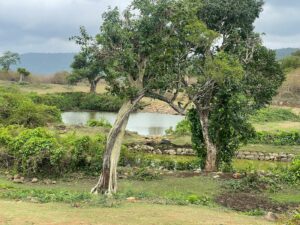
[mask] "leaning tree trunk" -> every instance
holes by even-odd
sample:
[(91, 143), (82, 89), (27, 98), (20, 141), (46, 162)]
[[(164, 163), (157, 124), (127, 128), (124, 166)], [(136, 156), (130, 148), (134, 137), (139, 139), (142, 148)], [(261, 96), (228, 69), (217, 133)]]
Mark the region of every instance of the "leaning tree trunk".
[(25, 75), (21, 74), (20, 75), (19, 83), (22, 83), (24, 78), (24, 76)]
[(210, 172), (218, 171), (217, 170), (217, 148), (216, 146), (211, 139), (209, 135), (209, 110), (203, 110), (198, 108), (198, 113), (201, 124), (203, 137), (205, 146), (207, 151), (207, 153), (205, 165), (205, 171)]
[(120, 154), (121, 146), (130, 114), (136, 105), (142, 98), (144, 94), (141, 94), (133, 100), (126, 101), (122, 106), (118, 114), (114, 125), (108, 135), (106, 147), (103, 159), (102, 172), (98, 181), (98, 182), (94, 188), (92, 188), (91, 192), (96, 194), (99, 193), (111, 195), (111, 194), (116, 193), (117, 187), (117, 166), (119, 159)]
[(97, 83), (97, 81), (96, 83), (93, 79), (91, 82), (90, 80), (90, 93), (96, 93)]

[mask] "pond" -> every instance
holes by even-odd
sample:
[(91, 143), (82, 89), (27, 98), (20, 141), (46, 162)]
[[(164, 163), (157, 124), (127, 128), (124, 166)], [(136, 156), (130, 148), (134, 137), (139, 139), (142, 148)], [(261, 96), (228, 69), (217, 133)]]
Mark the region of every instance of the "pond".
[[(165, 134), (165, 130), (172, 126), (174, 128), (178, 122), (182, 121), (184, 118), (183, 116), (155, 113), (144, 113), (138, 112), (140, 113), (132, 113), (130, 116), (129, 121), (127, 126), (127, 130), (131, 131), (136, 132), (141, 135), (161, 135)], [(65, 124), (70, 125), (86, 125), (88, 120), (92, 119), (96, 119), (104, 118), (108, 120), (112, 125), (114, 122), (116, 117), (116, 113), (102, 112), (63, 112), (62, 115), (62, 119)]]

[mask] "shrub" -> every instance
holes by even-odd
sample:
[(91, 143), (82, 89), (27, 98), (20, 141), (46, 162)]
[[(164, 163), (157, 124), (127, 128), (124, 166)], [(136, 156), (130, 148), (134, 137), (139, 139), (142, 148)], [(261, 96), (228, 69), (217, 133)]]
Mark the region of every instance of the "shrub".
[(140, 168), (133, 172), (133, 175), (129, 178), (132, 179), (142, 181), (146, 181), (157, 180), (161, 178), (158, 173), (152, 171), (143, 167), (141, 168)]
[(299, 157), (295, 159), (294, 159), (289, 170), (296, 179), (300, 181), (300, 159)]
[(111, 128), (112, 126), (107, 119), (103, 118), (102, 118), (98, 120), (90, 120), (87, 122), (88, 126), (93, 127), (98, 127)]
[(251, 117), (251, 121), (254, 122), (260, 123), (261, 122), (267, 122), (286, 121), (300, 121), (300, 119), (299, 115), (294, 114), (291, 110), (287, 109), (277, 108), (265, 108), (260, 110), (255, 114), (255, 115)]
[(116, 112), (119, 110), (123, 102), (119, 97), (113, 96), (106, 94), (96, 94), (77, 92), (71, 92), (69, 93), (63, 93), (49, 94), (41, 95), (31, 94), (30, 96), (32, 100), (36, 103), (43, 104), (51, 106), (55, 106), (63, 111), (78, 110), (92, 110), (97, 111)]
[(54, 136), (42, 128), (38, 128), (34, 129), (28, 129), (21, 132), (15, 139), (8, 144), (9, 152), (13, 155), (16, 160), (16, 164), (17, 168), (21, 173), (28, 174), (35, 174), (41, 172), (45, 168), (49, 169), (48, 173), (54, 172), (58, 173), (62, 168), (61, 164), (63, 157), (64, 151), (57, 141)]
[(250, 143), (257, 144), (264, 144), (283, 145), (299, 145), (300, 143), (300, 133), (296, 131), (293, 131), (289, 132), (283, 131), (275, 133), (271, 133), (263, 131), (261, 132), (256, 132), (256, 134), (254, 138), (250, 140)]
[(7, 125), (16, 124), (23, 125), (27, 127), (31, 127), (43, 126), (49, 123), (61, 122), (61, 118), (60, 111), (56, 107), (48, 106), (41, 104), (36, 104), (27, 96), (18, 92), (17, 90), (13, 89), (8, 89), (4, 90), (0, 90), (0, 123)]
[(170, 134), (181, 135), (187, 135), (191, 134), (191, 125), (189, 120), (185, 119), (183, 120), (176, 125), (175, 129), (174, 131), (172, 127), (171, 127), (165, 131), (166, 133), (167, 134), (172, 135)]

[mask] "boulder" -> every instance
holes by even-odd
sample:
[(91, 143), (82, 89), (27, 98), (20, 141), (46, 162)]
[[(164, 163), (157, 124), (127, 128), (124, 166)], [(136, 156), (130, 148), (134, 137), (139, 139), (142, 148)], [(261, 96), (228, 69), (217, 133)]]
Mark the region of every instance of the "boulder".
[(33, 183), (37, 183), (38, 182), (38, 178), (34, 178), (30, 181)]
[(278, 218), (278, 216), (272, 212), (268, 212), (265, 217), (266, 220), (271, 221), (276, 221)]

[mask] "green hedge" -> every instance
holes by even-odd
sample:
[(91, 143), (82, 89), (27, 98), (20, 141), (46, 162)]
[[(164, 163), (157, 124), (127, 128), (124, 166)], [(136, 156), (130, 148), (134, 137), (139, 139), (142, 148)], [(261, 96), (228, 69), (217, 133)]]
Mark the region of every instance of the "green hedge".
[(282, 145), (299, 145), (300, 143), (300, 133), (297, 131), (287, 132), (283, 131), (275, 133), (271, 133), (263, 131), (264, 132), (256, 132), (255, 138), (251, 139), (249, 142), (253, 144), (263, 144)]
[(39, 95), (32, 93), (30, 95), (31, 98), (35, 103), (48, 105), (51, 106), (55, 106), (63, 111), (80, 110), (106, 111), (107, 112), (117, 112), (121, 107), (123, 100), (118, 97), (106, 94), (94, 94), (78, 92), (72, 92), (68, 93), (61, 93), (51, 94)]

